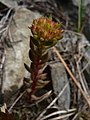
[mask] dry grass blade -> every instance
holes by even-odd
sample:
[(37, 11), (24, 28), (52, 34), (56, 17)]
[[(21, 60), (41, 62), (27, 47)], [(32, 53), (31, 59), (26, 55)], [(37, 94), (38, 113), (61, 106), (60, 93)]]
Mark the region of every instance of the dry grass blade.
[(71, 120), (76, 120), (77, 116), (78, 118), (79, 113), (75, 114), (74, 118)]
[(85, 71), (90, 64), (90, 61), (88, 61), (88, 62), (83, 68), (81, 71), (82, 74), (84, 71), (84, 69)]
[(5, 111), (7, 108), (7, 106), (5, 102), (4, 104), (0, 109), (1, 112), (5, 113)]
[(36, 120), (41, 120), (41, 119), (47, 110), (48, 109), (54, 104), (63, 93), (67, 87), (68, 86), (68, 82), (63, 88), (62, 90), (58, 95), (51, 103), (51, 105), (50, 103), (48, 107), (47, 105), (47, 107), (39, 116)]
[[(1, 62), (0, 65), (0, 78), (1, 76), (0, 81), (0, 91), (3, 95), (4, 92), (3, 87), (3, 71), (5, 60), (6, 51), (4, 50), (2, 58), (0, 62)], [(4, 102), (4, 101), (3, 100), (3, 102)]]
[(21, 93), (11, 106), (8, 111), (8, 112), (12, 112), (11, 111), (15, 105), (21, 98), (25, 93), (27, 91), (23, 91), (25, 92)]
[(2, 69), (4, 65), (5, 59), (5, 57), (6, 51), (4, 51), (3, 56), (0, 63), (0, 69)]
[[(31, 106), (39, 103), (50, 96), (52, 92), (53, 91), (50, 91), (48, 92), (43, 95), (39, 97), (38, 97), (34, 95), (30, 96), (32, 97), (32, 100), (36, 100), (37, 102), (33, 104)], [(39, 101), (37, 101), (37, 100), (38, 100)]]
[[(50, 119), (47, 120), (61, 120), (74, 114), (74, 113), (75, 112), (64, 115), (61, 115), (61, 116)], [(42, 119), (39, 120), (46, 120), (42, 118)]]
[(88, 95), (88, 93), (83, 81), (82, 75), (81, 74), (79, 65), (78, 60), (76, 63), (79, 76), (80, 80), (80, 82), (85, 93), (86, 94)]
[(83, 96), (87, 102), (90, 107), (90, 96), (85, 93), (81, 87), (80, 83), (79, 83), (73, 75), (72, 73), (65, 62), (62, 57), (58, 51), (54, 46), (53, 48), (58, 57), (61, 61), (64, 66), (72, 79), (76, 85), (80, 90)]
[[(45, 120), (45, 119), (48, 119), (49, 117), (53, 117), (54, 115), (60, 115), (59, 117), (59, 119), (63, 117), (64, 118), (67, 117), (72, 114), (70, 112), (75, 113), (76, 109), (70, 109), (66, 111), (65, 110), (61, 110), (61, 111), (54, 112), (44, 117), (41, 120)], [(65, 114), (65, 115), (60, 115), (60, 114)], [(52, 118), (56, 120), (56, 118)], [(68, 115), (68, 116), (67, 115)], [(58, 118), (58, 117), (57, 117)]]

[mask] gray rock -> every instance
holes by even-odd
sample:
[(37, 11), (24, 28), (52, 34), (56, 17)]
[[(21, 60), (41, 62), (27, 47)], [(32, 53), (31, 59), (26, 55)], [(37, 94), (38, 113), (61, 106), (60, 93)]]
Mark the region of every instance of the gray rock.
[(26, 76), (28, 76), (28, 74), (25, 69), (24, 66), (24, 62), (28, 64), (29, 65), (30, 65), (30, 61), (28, 56), (29, 46), (29, 42), (31, 33), (29, 29), (28, 30), (28, 26), (30, 26), (33, 20), (34, 19), (41, 16), (40, 15), (40, 14), (34, 12), (30, 12), (32, 11), (26, 9), (26, 8), (21, 7), (17, 9), (13, 17), (13, 19), (10, 26), (10, 30), (12, 45), (14, 47), (7, 47), (6, 50), (6, 57), (5, 68), (4, 77), (3, 90), (6, 91), (6, 90), (11, 91), (15, 90), (21, 86), (23, 82), (23, 78)]
[[(50, 64), (51, 70), (51, 75), (53, 86), (54, 92), (58, 95), (66, 84), (70, 82), (68, 80), (67, 75), (65, 69), (62, 63), (58, 62), (56, 63), (54, 63)], [(62, 109), (68, 109), (70, 104), (70, 89), (69, 84), (68, 85), (67, 87), (61, 96), (58, 100), (58, 104), (61, 110)]]
[[(84, 71), (87, 71), (89, 77), (87, 78), (87, 75), (84, 75), (83, 71), (82, 74), (82, 78), (88, 93), (89, 94), (90, 94), (90, 90), (88, 86), (88, 85), (90, 82), (88, 84), (87, 80), (89, 81), (90, 75), (90, 44), (89, 42), (84, 35), (79, 33), (67, 30), (66, 30), (63, 35), (63, 39), (59, 41), (56, 45), (56, 46), (58, 50), (59, 51), (64, 53), (63, 57), (65, 57), (73, 66), (74, 68), (75, 66), (73, 64), (74, 59), (75, 61), (77, 60), (78, 63), (79, 58), (81, 58), (82, 56), (82, 58), (79, 62), (79, 67), (82, 72), (83, 67), (84, 69), (85, 67)], [(74, 75), (76, 71), (77, 72), (75, 69), (74, 73)], [(70, 54), (72, 57), (69, 57)], [(75, 60), (75, 57), (77, 59)], [(56, 59), (58, 59), (57, 57)], [(73, 68), (72, 69), (73, 72)], [(79, 77), (78, 79), (80, 79)]]
[(17, 7), (17, 3), (16, 0), (0, 0), (0, 2), (4, 4), (5, 5), (10, 8), (14, 8)]
[[(74, 5), (79, 6), (81, 0), (76, 0), (72, 0)], [(90, 0), (82, 0), (83, 1), (83, 5), (86, 6), (89, 4), (90, 4)]]
[[(72, 66), (71, 69), (72, 70), (75, 77), (76, 77), (75, 74), (77, 75), (78, 74), (78, 70), (77, 70), (75, 65), (73, 64), (74, 60), (78, 62), (79, 58), (82, 56), (83, 59), (80, 60), (78, 66), (79, 64), (79, 68), (81, 72), (84, 67), (85, 69), (89, 75), (90, 73), (90, 44), (89, 42), (83, 34), (80, 34), (72, 31), (66, 30), (63, 35), (63, 39), (59, 41), (56, 45), (57, 48), (60, 53), (62, 53), (64, 59), (65, 57), (65, 60), (68, 60)], [(53, 53), (51, 56), (53, 56), (53, 60), (56, 60), (50, 64), (51, 70), (51, 75), (53, 86), (54, 91), (58, 94), (62, 89), (68, 81), (67, 76), (65, 70), (63, 66), (60, 62), (56, 54)], [(70, 108), (69, 107), (70, 101), (70, 90), (69, 85), (66, 90), (58, 100), (58, 103), (61, 109), (67, 108), (66, 109)], [(88, 82), (87, 81), (86, 77), (87, 77), (85, 73), (84, 75), (83, 71), (81, 74), (82, 80), (86, 89), (88, 94), (90, 95), (90, 91), (89, 86), (88, 86), (90, 82)], [(79, 78), (75, 78), (79, 80), (80, 80), (80, 76)], [(89, 76), (88, 81), (89, 81), (90, 75)]]

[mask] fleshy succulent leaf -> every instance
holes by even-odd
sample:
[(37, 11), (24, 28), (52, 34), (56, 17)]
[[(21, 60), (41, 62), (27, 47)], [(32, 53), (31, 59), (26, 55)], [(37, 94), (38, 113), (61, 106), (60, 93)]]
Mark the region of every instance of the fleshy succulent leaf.
[(35, 60), (36, 55), (37, 56), (33, 50), (31, 48), (29, 51), (29, 56), (30, 60), (34, 62)]
[(44, 44), (43, 45), (47, 46), (51, 46), (53, 43), (53, 41), (46, 41), (42, 43)]
[(30, 78), (28, 78), (24, 77), (24, 81), (26, 82), (30, 81)]
[(32, 43), (33, 38), (34, 37), (30, 36), (30, 47), (33, 51), (34, 50), (34, 46), (33, 41)]
[(30, 69), (31, 67), (31, 71), (35, 70), (34, 69), (34, 63), (32, 61), (31, 65)]
[(30, 69), (30, 68), (25, 62), (24, 65), (25, 69), (29, 72), (31, 72)]
[(41, 60), (41, 64), (43, 64), (48, 61), (48, 52), (46, 52), (43, 56), (42, 54)]
[(29, 78), (24, 77), (24, 82), (32, 83), (32, 80)]
[(38, 47), (39, 45), (39, 43), (37, 35), (33, 35), (35, 36), (31, 39), (34, 45)]

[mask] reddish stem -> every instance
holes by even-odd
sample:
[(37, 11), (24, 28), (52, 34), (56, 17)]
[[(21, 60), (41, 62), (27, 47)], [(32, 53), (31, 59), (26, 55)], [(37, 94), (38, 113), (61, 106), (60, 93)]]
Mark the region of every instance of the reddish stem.
[(37, 78), (40, 67), (40, 59), (39, 55), (36, 59), (34, 66), (34, 69), (31, 74), (32, 84), (31, 92), (29, 93), (29, 97), (31, 100), (31, 96), (34, 92), (35, 94), (36, 89), (36, 85), (37, 85), (38, 78)]

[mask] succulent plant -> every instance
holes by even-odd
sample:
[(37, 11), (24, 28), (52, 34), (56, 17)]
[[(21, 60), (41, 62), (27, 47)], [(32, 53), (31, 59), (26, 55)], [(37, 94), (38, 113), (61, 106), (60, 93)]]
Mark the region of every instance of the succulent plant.
[[(50, 19), (46, 17), (43, 17), (33, 20), (33, 22), (31, 26), (32, 27), (29, 27), (32, 33), (32, 36), (30, 36), (30, 44), (29, 57), (32, 62), (31, 63), (30, 67), (26, 64), (24, 64), (26, 69), (31, 73), (31, 78), (26, 80), (28, 80), (28, 83), (31, 83), (31, 90), (28, 94), (30, 99), (31, 99), (31, 97), (37, 90), (39, 88), (43, 87), (47, 82), (45, 81), (46, 77), (46, 74), (41, 71), (41, 70), (44, 66), (48, 59), (48, 52), (49, 48), (50, 48), (56, 44), (62, 37), (63, 30), (59, 27), (61, 27), (61, 23), (53, 22), (52, 19)], [(31, 81), (31, 82), (29, 81), (30, 79)]]

